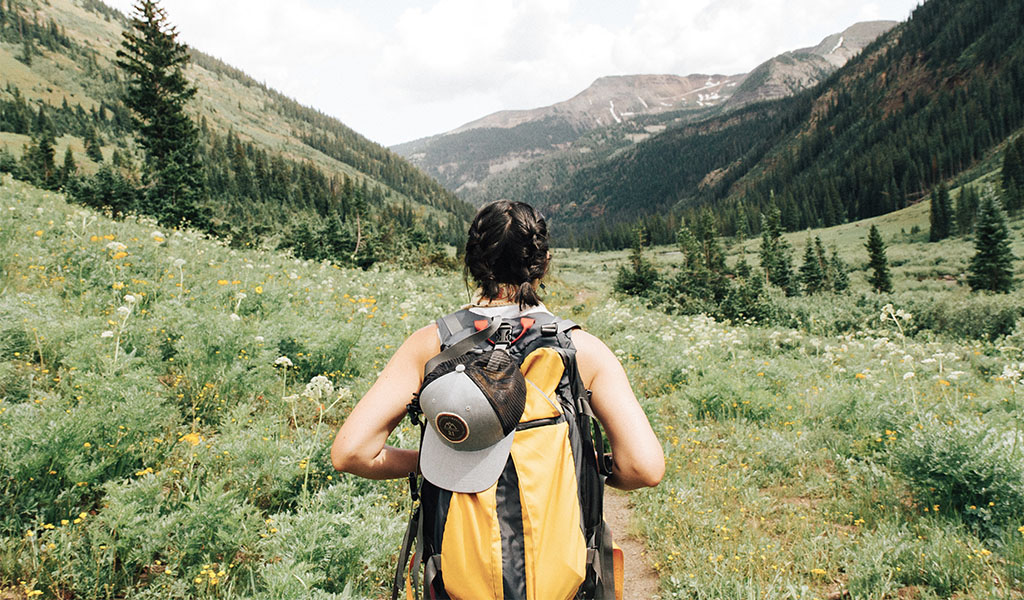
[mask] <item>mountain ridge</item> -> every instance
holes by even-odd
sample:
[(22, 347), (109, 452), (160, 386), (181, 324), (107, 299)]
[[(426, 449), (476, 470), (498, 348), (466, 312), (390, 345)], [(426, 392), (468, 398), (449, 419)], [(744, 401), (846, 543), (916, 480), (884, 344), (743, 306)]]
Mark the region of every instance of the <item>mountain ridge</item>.
[(667, 129), (699, 118), (742, 108), (748, 104), (785, 96), (810, 87), (826, 77), (878, 35), (896, 25), (892, 20), (856, 23), (841, 32), (828, 36), (815, 46), (791, 51), (765, 61), (748, 74), (721, 75), (692, 74), (687, 76), (663, 74), (603, 76), (571, 98), (551, 105), (527, 110), (500, 111), (469, 122), (448, 132), (392, 146), (395, 150), (472, 204), (479, 205), (501, 197), (525, 199), (540, 191), (533, 169), (543, 171), (539, 179), (550, 179), (549, 172), (569, 173), (579, 165), (642, 141)]

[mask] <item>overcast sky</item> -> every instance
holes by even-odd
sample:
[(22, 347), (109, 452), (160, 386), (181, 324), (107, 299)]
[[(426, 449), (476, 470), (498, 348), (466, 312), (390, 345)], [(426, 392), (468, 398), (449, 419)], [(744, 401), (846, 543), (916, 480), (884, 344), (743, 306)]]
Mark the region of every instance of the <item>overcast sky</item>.
[[(600, 76), (649, 73), (690, 74), (731, 74), (747, 72), (759, 63), (783, 51), (810, 46), (856, 22), (876, 19), (905, 20), (920, 0), (518, 0), (514, 1), (466, 0), (162, 0), (183, 41), (242, 70), (282, 92), (335, 117), (374, 141), (389, 145), (443, 132), (498, 110), (535, 108), (571, 98)], [(127, 13), (134, 0), (104, 0)]]

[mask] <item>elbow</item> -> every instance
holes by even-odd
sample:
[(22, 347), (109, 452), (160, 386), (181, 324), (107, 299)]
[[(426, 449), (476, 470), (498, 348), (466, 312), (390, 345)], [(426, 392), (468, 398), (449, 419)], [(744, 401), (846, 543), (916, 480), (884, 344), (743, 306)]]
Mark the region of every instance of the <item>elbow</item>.
[(663, 478), (665, 471), (665, 464), (663, 459), (656, 465), (646, 470), (641, 479), (643, 486), (650, 487), (654, 487), (658, 485)]
[(650, 460), (640, 464), (622, 465), (616, 465), (616, 472), (609, 484), (615, 487), (625, 490), (631, 490), (646, 487), (656, 487), (661, 481), (665, 472), (665, 464), (663, 458), (659, 460)]
[(656, 456), (651, 456), (635, 469), (635, 481), (639, 484), (638, 487), (654, 487), (658, 485), (664, 477), (665, 471), (665, 462), (663, 452), (658, 452)]
[(353, 467), (356, 463), (358, 458), (357, 454), (353, 448), (349, 448), (346, 444), (339, 440), (336, 440), (331, 449), (331, 461), (334, 469), (339, 472), (351, 472)]

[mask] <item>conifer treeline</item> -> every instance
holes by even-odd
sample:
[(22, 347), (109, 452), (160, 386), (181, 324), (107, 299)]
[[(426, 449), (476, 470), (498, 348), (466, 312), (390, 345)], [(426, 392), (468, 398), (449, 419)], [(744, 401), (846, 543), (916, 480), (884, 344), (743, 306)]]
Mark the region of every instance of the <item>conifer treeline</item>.
[(265, 105), (263, 110), (271, 110), (290, 120), (301, 122), (306, 128), (299, 133), (302, 142), (328, 155), (385, 184), (392, 189), (445, 212), (449, 212), (467, 220), (473, 216), (473, 208), (438, 183), (386, 148), (367, 139), (342, 123), (318, 110), (308, 107), (253, 79), (241, 71), (205, 54), (191, 49), (190, 55), (195, 64), (213, 73), (229, 77), (248, 87), (255, 87), (269, 96), (273, 104)]
[[(916, 9), (911, 19), (872, 44), (822, 84), (802, 94), (664, 133), (603, 164), (581, 170), (550, 196), (563, 207), (575, 201), (581, 208), (565, 217), (583, 221), (575, 236), (576, 243), (595, 248), (622, 247), (623, 232), (639, 219), (672, 210), (692, 218), (702, 206), (711, 206), (720, 230), (726, 234), (759, 231), (759, 215), (767, 211), (773, 193), (787, 231), (830, 225), (881, 215), (925, 198), (936, 185), (969, 167), (1024, 124), (1024, 13), (1024, 0), (930, 0)], [(594, 206), (608, 206), (604, 212), (592, 211)]]
[[(304, 141), (362, 172), (356, 175), (329, 174), (309, 161), (294, 160), (241, 137), (237, 132), (218, 133), (200, 118), (196, 188), (203, 191), (202, 207), (189, 221), (238, 245), (252, 243), (273, 232), (281, 246), (292, 248), (298, 256), (368, 265), (379, 259), (403, 258), (443, 263), (448, 259), (434, 247), (437, 243), (464, 244), (465, 222), (473, 209), (404, 161), (332, 119), (262, 86), (238, 71), (194, 51), (189, 56), (200, 57), (204, 67), (262, 88), (274, 101), (272, 109), (307, 127)], [(32, 136), (19, 162), (7, 148), (0, 148), (0, 169), (47, 189), (64, 189), (81, 202), (120, 215), (130, 212), (153, 213), (148, 193), (143, 193), (146, 173), (127, 141), (133, 130), (132, 114), (123, 102), (123, 78), (112, 67), (104, 67), (101, 81), (107, 84), (102, 102), (89, 108), (64, 100), (61, 106), (27, 100), (13, 84), (0, 94), (0, 130)], [(25, 40), (50, 52), (89, 57), (86, 63), (98, 69), (95, 51), (77, 45), (56, 24), (40, 25), (23, 6), (8, 0), (0, 0), (0, 39), (7, 41)], [(55, 151), (57, 139), (66, 135), (80, 138), (90, 161), (101, 166), (93, 176), (81, 176), (69, 147), (60, 166)], [(420, 216), (407, 202), (388, 201), (393, 189), (440, 211), (439, 216)], [(125, 22), (119, 12), (85, 6), (109, 19)], [(105, 161), (102, 147), (115, 146)]]

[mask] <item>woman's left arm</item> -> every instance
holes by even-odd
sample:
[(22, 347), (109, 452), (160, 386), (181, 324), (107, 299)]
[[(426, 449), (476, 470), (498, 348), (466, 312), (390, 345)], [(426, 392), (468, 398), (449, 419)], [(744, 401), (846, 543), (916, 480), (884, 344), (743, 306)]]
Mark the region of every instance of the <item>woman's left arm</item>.
[(436, 325), (431, 324), (411, 334), (394, 354), (374, 384), (357, 404), (338, 432), (331, 449), (332, 464), (336, 470), (371, 479), (387, 479), (400, 478), (417, 471), (418, 451), (394, 448), (386, 445), (388, 436), (407, 414), (406, 407), (421, 384), (424, 364), (440, 351)]

